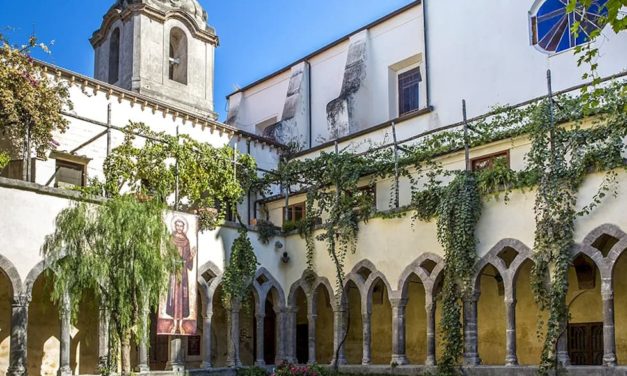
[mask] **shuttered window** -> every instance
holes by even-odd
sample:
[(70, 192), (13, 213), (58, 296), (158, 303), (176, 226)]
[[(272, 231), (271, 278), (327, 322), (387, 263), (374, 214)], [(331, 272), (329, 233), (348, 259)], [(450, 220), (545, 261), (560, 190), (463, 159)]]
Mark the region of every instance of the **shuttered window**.
[(421, 80), (421, 76), (419, 66), (406, 72), (400, 73), (398, 76), (398, 88), (399, 92), (398, 96), (399, 100), (399, 116), (401, 116), (410, 113), (419, 109), (419, 84)]

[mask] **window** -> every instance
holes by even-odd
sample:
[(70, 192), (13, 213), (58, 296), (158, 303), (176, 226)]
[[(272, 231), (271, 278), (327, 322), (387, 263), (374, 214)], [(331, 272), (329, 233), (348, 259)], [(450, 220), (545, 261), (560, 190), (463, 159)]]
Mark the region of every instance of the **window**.
[(419, 109), (419, 84), (421, 80), (420, 68), (416, 67), (408, 71), (398, 74), (398, 90), (399, 116), (401, 116), (410, 113)]
[[(578, 2), (575, 9), (572, 13), (567, 10), (568, 2), (561, 0), (544, 0), (536, 2), (530, 12), (531, 44), (543, 51), (551, 54), (558, 53), (588, 42), (588, 36), (593, 30), (602, 28), (604, 19), (608, 12), (607, 5), (608, 0), (592, 0), (590, 5), (586, 7)], [(573, 32), (574, 27), (577, 27), (577, 32)]]
[(59, 159), (56, 159), (56, 180), (55, 187), (68, 187), (85, 186), (85, 164), (77, 163)]
[(188, 53), (187, 42), (187, 36), (180, 28), (173, 28), (170, 33), (169, 54), (169, 79), (187, 85), (187, 57)]
[(290, 205), (286, 208), (284, 208), (283, 216), (284, 222), (290, 223), (299, 222), (305, 218), (305, 202), (296, 204)]
[(115, 84), (119, 79), (119, 72), (120, 50), (120, 29), (116, 28), (112, 33), (109, 43), (109, 69), (108, 82), (111, 84)]
[(472, 171), (477, 171), (493, 167), (497, 163), (503, 161), (508, 168), (510, 163), (509, 159), (509, 150), (505, 151), (499, 152), (476, 158), (471, 160)]

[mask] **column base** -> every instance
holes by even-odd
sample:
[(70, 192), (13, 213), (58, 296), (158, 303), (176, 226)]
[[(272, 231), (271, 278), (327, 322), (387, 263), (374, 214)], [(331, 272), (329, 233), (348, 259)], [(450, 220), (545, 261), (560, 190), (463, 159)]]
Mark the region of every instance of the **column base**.
[(57, 375), (60, 376), (70, 376), (72, 375), (72, 371), (70, 367), (68, 366), (64, 366), (66, 367), (62, 367), (57, 371)]
[(26, 368), (22, 366), (17, 366), (19, 367), (12, 367), (14, 368), (8, 367), (6, 375), (9, 376), (25, 376), (26, 374)]
[[(343, 356), (340, 356), (338, 360), (337, 361), (338, 365), (342, 366), (343, 365), (347, 365), (348, 363), (347, 359)], [(330, 363), (331, 366), (335, 365), (336, 361), (336, 359), (332, 359)]]
[(175, 363), (168, 362), (166, 365), (165, 369), (168, 371), (181, 372), (185, 371), (185, 365), (180, 363)]
[(435, 356), (427, 356), (426, 360), (425, 361), (425, 366), (436, 366), (437, 364)]
[(481, 364), (481, 360), (478, 354), (466, 354), (468, 355), (464, 355), (464, 363), (463, 361), (464, 366), (478, 366)]
[(212, 364), (211, 362), (203, 361), (201, 364), (201, 368), (204, 369), (209, 369), (213, 368)]
[(141, 364), (143, 365), (138, 365), (136, 368), (136, 372), (138, 372), (140, 374), (146, 374), (150, 373), (150, 367), (146, 364)]
[(557, 354), (557, 359), (560, 364), (565, 367), (568, 366), (572, 365), (571, 364), (568, 352), (562, 351), (558, 351)]
[(505, 366), (508, 367), (512, 367), (520, 365), (518, 363), (517, 357), (513, 356), (515, 357), (507, 357), (506, 359)]
[(614, 353), (610, 353), (603, 356), (603, 363), (605, 366), (612, 367), (616, 367), (617, 365), (617, 359), (615, 354)]
[(260, 367), (265, 367), (266, 365), (265, 360), (257, 360), (254, 362), (255, 366)]
[(409, 364), (409, 362), (406, 356), (407, 355), (392, 355), (391, 362), (390, 364), (394, 364), (394, 363), (399, 366), (405, 365)]

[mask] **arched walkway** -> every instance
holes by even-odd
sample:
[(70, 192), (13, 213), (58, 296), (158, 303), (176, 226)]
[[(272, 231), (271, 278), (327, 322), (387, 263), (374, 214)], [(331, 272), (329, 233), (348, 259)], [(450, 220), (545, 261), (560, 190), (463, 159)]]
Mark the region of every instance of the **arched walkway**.
[(333, 334), (334, 321), (333, 312), (333, 306), (334, 298), (332, 294), (332, 290), (323, 283), (319, 283), (314, 291), (313, 298), (315, 302), (316, 312), (315, 349), (315, 361), (320, 364), (329, 364), (334, 357)]
[(478, 291), (480, 292), (478, 303), (478, 320), (479, 348), (483, 365), (500, 365), (504, 364), (505, 357), (506, 337), (505, 312), (504, 302), (505, 298), (504, 283), (503, 275), (492, 265), (488, 264), (480, 272)]
[[(392, 309), (390, 301), (389, 290), (387, 282), (382, 274), (375, 272), (369, 278), (367, 282), (367, 301), (366, 305), (370, 323), (370, 364), (389, 364), (392, 356)], [(368, 329), (364, 325), (364, 339), (367, 340)], [(368, 345), (364, 344), (364, 352)], [(364, 355), (364, 363), (368, 357)]]
[(344, 345), (345, 358), (349, 364), (362, 364), (364, 343), (363, 336), (363, 324), (362, 317), (361, 296), (360, 291), (355, 281), (349, 280), (346, 285), (345, 290), (345, 301), (344, 303), (346, 312), (348, 315), (347, 321), (348, 325), (347, 329), (348, 331)]
[(518, 352), (518, 361), (520, 365), (536, 365), (541, 358), (542, 348), (542, 341), (538, 339), (539, 324), (546, 322), (547, 313), (540, 310), (535, 300), (531, 286), (531, 280), (533, 264), (531, 260), (527, 259), (518, 269), (514, 284), (516, 295), (516, 321), (517, 347), (522, 350)]
[(0, 374), (4, 375), (9, 367), (10, 357), (11, 323), (11, 314), (12, 316), (11, 302), (13, 298), (13, 287), (11, 281), (3, 269), (0, 269)]

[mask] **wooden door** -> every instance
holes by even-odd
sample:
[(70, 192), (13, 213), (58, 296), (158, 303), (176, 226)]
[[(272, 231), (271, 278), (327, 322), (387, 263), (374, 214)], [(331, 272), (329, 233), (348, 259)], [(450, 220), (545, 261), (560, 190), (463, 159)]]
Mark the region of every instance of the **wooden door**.
[(571, 362), (574, 365), (603, 365), (603, 323), (578, 323), (568, 325), (568, 349)]

